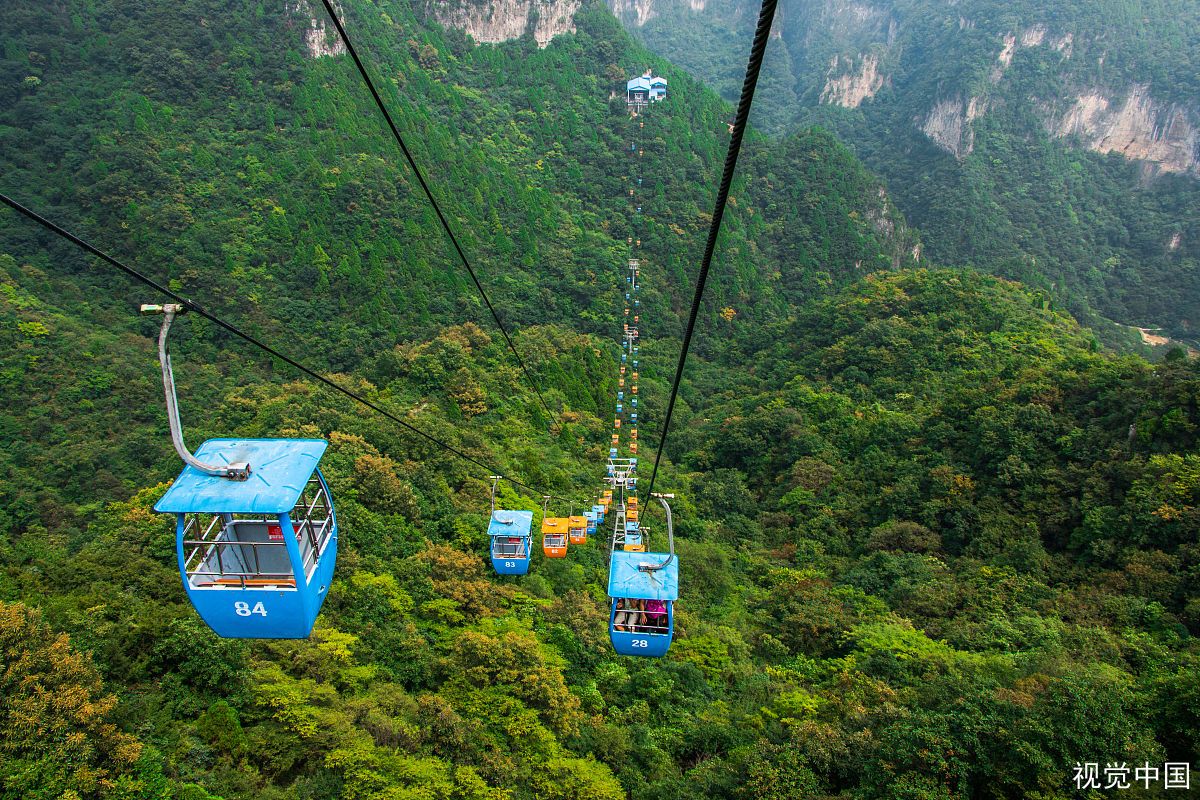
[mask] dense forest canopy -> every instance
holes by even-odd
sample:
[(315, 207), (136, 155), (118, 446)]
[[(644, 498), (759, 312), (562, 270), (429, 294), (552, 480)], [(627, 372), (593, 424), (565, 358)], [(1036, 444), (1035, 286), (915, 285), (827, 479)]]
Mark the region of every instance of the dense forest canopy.
[[(981, 0), (947, 3), (930, 0), (783, 0), (756, 110), (755, 123), (779, 136), (816, 124), (835, 132), (885, 182), (895, 202), (921, 236), (926, 255), (937, 262), (972, 266), (1046, 290), (1115, 345), (1132, 325), (1160, 329), (1195, 346), (1200, 325), (1200, 269), (1198, 263), (1200, 204), (1200, 108), (1197, 104), (1200, 8), (1193, 0), (1105, 0), (1101, 2)], [(631, 32), (655, 51), (695, 73), (729, 100), (736, 97), (758, 3), (742, 0), (711, 0), (703, 4), (658, 0), (628, 6), (613, 0)]]
[[(518, 578), (497, 578), (485, 562), (488, 478), (476, 467), (309, 382), (193, 315), (176, 322), (173, 349), (189, 443), (213, 436), (322, 436), (342, 533), (336, 580), (310, 640), (247, 642), (215, 638), (185, 601), (175, 560), (173, 522), (151, 510), (180, 466), (168, 442), (153, 342), (157, 321), (134, 314), (146, 292), (5, 210), (0, 222), (0, 797), (403, 799), (1070, 797), (1075, 762), (1198, 762), (1200, 668), (1200, 366), (1177, 349), (1158, 364), (1110, 351), (1061, 309), (1050, 289), (912, 259), (918, 240), (868, 169), (830, 133), (807, 127), (777, 141), (755, 135), (747, 142), (659, 484), (674, 492), (682, 581), (675, 643), (663, 661), (617, 658), (608, 644), (604, 536)], [(530, 484), (582, 502), (601, 479), (615, 378), (627, 238), (643, 239), (643, 439), (655, 442), (725, 147), (730, 108), (713, 92), (636, 44), (602, 6), (580, 10), (574, 31), (539, 49), (529, 37), (481, 47), (399, 2), (343, 2), (348, 25), (561, 424), (551, 425), (460, 269), (347, 57), (311, 54), (304, 38), (320, 11), (302, 4), (69, 0), (54, 5), (18, 0), (0, 20), (0, 182), (6, 192), (456, 447)], [(618, 91), (647, 66), (670, 78), (671, 96), (644, 116), (649, 187), (636, 232), (625, 192), (630, 121)], [(541, 498), (502, 483), (501, 503), (541, 514)]]

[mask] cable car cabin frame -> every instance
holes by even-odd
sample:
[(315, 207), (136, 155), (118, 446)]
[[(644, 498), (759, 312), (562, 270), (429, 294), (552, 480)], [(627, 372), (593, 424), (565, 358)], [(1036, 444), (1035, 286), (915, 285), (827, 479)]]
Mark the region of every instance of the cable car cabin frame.
[[(674, 605), (678, 598), (678, 560), (670, 553), (629, 552), (616, 551), (611, 556), (608, 592), (610, 599), (610, 640), (617, 654), (646, 657), (662, 657), (666, 655), (673, 639)], [(665, 602), (665, 614), (639, 620), (634, 624), (618, 624), (618, 614), (625, 611), (618, 606), (637, 600)]]
[(569, 543), (569, 537), (568, 518), (562, 518), (548, 517), (543, 520), (542, 526), (543, 542), (543, 555), (548, 558), (564, 558), (567, 554)]
[(571, 545), (581, 545), (587, 543), (588, 527), (588, 521), (586, 517), (573, 515), (568, 518), (568, 529), (569, 541)]
[(496, 573), (500, 575), (524, 575), (528, 573), (531, 559), (531, 533), (533, 512), (524, 510), (494, 510), (491, 515), (488, 528), (491, 562)]
[(329, 489), (317, 466), (328, 444), (320, 439), (211, 439), (200, 446), (195, 458), (214, 464), (251, 464), (251, 472), (245, 481), (206, 474), (188, 464), (154, 509), (176, 515), (176, 554), (185, 593), (202, 619), (219, 636), (230, 638), (305, 638), (310, 634), (333, 578), (338, 538), (336, 515)]

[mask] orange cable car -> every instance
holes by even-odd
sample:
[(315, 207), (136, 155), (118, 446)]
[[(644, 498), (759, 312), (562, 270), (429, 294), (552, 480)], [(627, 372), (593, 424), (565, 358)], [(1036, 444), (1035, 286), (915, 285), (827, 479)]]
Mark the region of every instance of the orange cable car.
[(567, 518), (546, 517), (543, 521), (542, 525), (543, 543), (543, 552), (546, 558), (561, 558), (566, 557), (569, 543), (568, 522)]
[(585, 544), (587, 540), (587, 518), (584, 516), (570, 516), (568, 519), (568, 532), (570, 544), (575, 545)]

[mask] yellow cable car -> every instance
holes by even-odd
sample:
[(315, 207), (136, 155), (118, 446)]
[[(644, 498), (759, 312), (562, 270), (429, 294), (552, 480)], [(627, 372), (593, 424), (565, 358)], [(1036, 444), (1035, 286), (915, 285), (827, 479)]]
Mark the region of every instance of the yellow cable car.
[(637, 442), (631, 442), (629, 447), (629, 451), (631, 455), (637, 455)]
[(568, 531), (570, 544), (575, 545), (580, 545), (586, 543), (587, 539), (587, 519), (583, 516), (570, 516), (568, 519)]
[(568, 524), (568, 518), (546, 517), (543, 521), (542, 527), (544, 555), (548, 558), (561, 558), (566, 557), (569, 543)]

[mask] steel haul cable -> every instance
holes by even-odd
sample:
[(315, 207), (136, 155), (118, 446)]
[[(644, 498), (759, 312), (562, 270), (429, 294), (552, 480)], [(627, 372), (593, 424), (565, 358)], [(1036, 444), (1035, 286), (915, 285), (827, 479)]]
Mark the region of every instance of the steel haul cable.
[(763, 0), (748, 62), (746, 73), (722, 176), (688, 322), (683, 340), (650, 481), (646, 496), (652, 497), (660, 460), (668, 435), (678, 393), (713, 256), (745, 130), (776, 9), (777, 0)]
[(560, 424), (559, 419), (550, 408), (516, 348), (509, 334), (481, 284), (473, 267), (459, 242), (442, 210), (405, 142), (399, 130), (360, 58), (330, 0), (323, 0), (326, 10), (376, 104), (439, 220), (442, 227), (471, 278), (526, 378), (553, 422)]
[[(4, 194), (0, 193), (0, 201), (22, 215), (128, 275), (182, 305), (241, 339), (294, 368), (307, 376), (369, 408), (402, 427), (464, 460), (488, 471), (489, 475), (503, 473), (409, 423), (360, 394), (324, 376), (217, 316), (196, 302), (181, 295), (108, 254)], [(524, 489), (545, 496), (544, 492), (505, 475), (505, 480)]]

